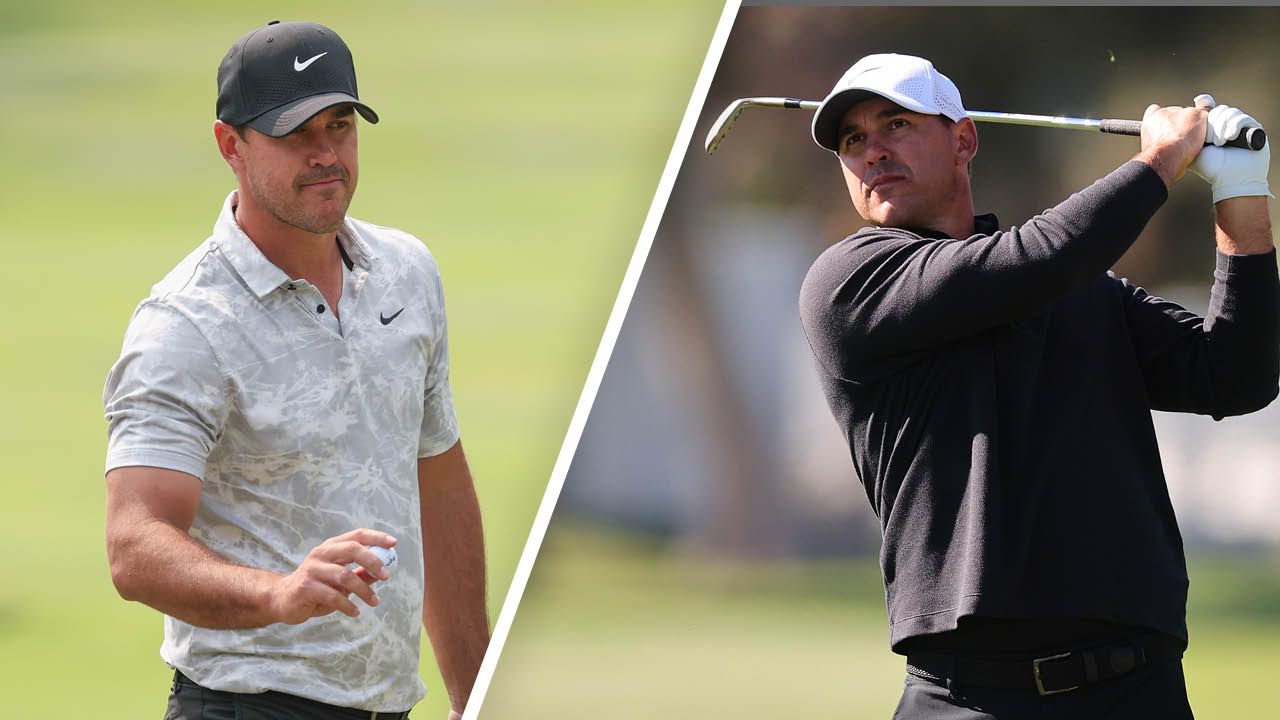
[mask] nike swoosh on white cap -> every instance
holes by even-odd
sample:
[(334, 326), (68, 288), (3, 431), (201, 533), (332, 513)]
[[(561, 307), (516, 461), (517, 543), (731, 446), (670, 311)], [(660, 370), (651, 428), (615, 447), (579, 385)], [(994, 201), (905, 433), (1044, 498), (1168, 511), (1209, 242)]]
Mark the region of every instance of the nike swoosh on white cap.
[(303, 71), (315, 61), (321, 57), (327, 54), (327, 51), (319, 54), (311, 58), (304, 62), (299, 62), (298, 58), (295, 55), (294, 70), (299, 72)]

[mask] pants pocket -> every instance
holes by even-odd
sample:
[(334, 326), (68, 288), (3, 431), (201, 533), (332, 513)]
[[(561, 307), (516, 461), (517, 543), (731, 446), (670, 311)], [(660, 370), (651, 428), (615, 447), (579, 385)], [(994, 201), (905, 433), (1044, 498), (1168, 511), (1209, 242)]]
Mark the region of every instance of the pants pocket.
[(164, 720), (240, 720), (240, 715), (235, 698), (232, 694), (214, 691), (180, 682), (171, 692)]

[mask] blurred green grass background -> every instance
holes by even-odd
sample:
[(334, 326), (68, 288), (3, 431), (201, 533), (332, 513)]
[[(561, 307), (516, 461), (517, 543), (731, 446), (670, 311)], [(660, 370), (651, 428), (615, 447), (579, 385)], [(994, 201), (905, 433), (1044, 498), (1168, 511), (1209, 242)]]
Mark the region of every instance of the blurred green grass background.
[[(728, 563), (690, 554), (663, 541), (559, 518), (550, 529), (481, 712), (485, 720), (605, 717), (617, 720), (706, 717), (742, 718), (837, 717), (853, 720), (888, 719), (894, 712), (905, 674), (904, 659), (889, 652), (882, 582), (876, 560), (760, 563)], [(1183, 661), (1193, 708), (1200, 718), (1267, 717), (1280, 632), (1280, 557), (1233, 554), (1191, 556), (1189, 614), (1191, 646)]]
[[(119, 599), (111, 586), (103, 546), (103, 379), (117, 355), (130, 312), (167, 270), (206, 237), (233, 179), (211, 142), (217, 63), (235, 38), (271, 18), (317, 20), (336, 29), (354, 50), (362, 97), (379, 111), (382, 123), (361, 128), (361, 184), (350, 214), (408, 230), (424, 240), (442, 265), (449, 309), (453, 384), (465, 442), (478, 483), (488, 538), (491, 616), (496, 618), (721, 9), (721, 3), (666, 0), (638, 3), (577, 1), (437, 3), (227, 2), (214, 4), (51, 2), (20, 4), (0, 4), (0, 158), (0, 294), (0, 458), (0, 538), (8, 580), (0, 585), (0, 694), (4, 718), (159, 718), (163, 712), (170, 674), (157, 655), (162, 633), (159, 613)], [(448, 700), (425, 645), (421, 671), (430, 691), (414, 717), (445, 717)]]

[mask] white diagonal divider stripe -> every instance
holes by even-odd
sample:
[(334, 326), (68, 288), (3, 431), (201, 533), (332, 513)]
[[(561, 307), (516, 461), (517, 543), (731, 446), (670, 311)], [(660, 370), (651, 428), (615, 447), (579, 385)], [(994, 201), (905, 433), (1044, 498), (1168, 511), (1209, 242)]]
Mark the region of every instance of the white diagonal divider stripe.
[(628, 267), (545, 492), (498, 619), (462, 720), (477, 720), (485, 697), (559, 497), (568, 471), (631, 302), (692, 137), (729, 34), (742, 0), (727, 0), (713, 37)]

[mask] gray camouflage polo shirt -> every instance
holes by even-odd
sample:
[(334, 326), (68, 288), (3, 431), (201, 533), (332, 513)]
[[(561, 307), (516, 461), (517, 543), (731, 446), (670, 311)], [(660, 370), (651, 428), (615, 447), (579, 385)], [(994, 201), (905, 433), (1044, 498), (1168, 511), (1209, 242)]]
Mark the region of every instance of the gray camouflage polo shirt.
[(200, 684), (218, 690), (245, 692), (277, 690), (337, 705), (387, 712), (409, 710), (426, 692), (417, 672), (424, 587), (416, 459), (449, 450), (459, 437), (449, 384), (445, 313), (438, 265), (420, 241), (406, 233), (348, 218), (337, 235), (346, 266), (338, 322), (315, 286), (291, 278), (268, 261), (233, 218), (234, 191), (225, 203), (211, 236), (164, 278), (136, 309), (103, 392), (108, 431), (107, 468), (142, 465), (182, 471), (202, 479), (201, 503), (189, 534), (231, 562), (286, 573), (293, 571), (312, 548), (328, 538), (363, 526), (395, 535), (399, 559), (390, 579), (375, 585), (382, 602), (373, 609), (354, 599), (362, 613), (353, 619), (338, 612), (294, 626), (279, 624), (249, 630), (209, 630), (166, 616), (161, 658)]

